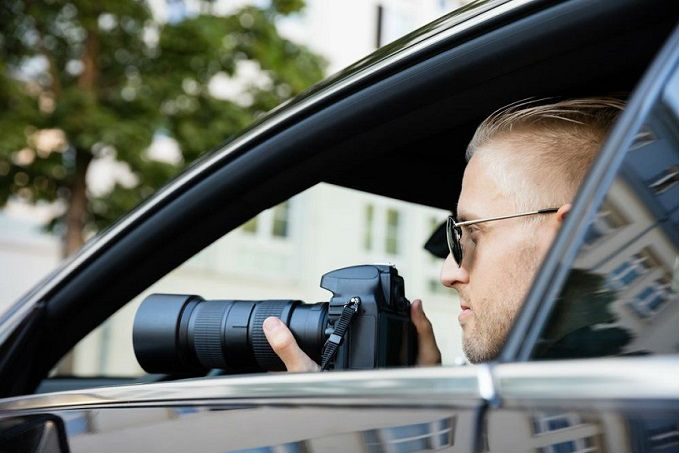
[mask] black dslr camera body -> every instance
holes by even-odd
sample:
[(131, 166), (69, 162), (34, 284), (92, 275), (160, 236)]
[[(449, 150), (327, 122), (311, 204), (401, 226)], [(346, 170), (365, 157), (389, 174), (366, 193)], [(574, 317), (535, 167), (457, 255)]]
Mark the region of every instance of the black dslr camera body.
[[(202, 370), (220, 369), (227, 373), (241, 373), (285, 369), (284, 365), (270, 347), (262, 329), (263, 320), (270, 316), (277, 316), (289, 327), (303, 351), (320, 364), (324, 358), (328, 369), (366, 369), (414, 365), (417, 352), (416, 332), (410, 318), (410, 304), (404, 294), (404, 280), (393, 265), (361, 265), (334, 270), (323, 275), (320, 286), (332, 292), (331, 301), (307, 304), (297, 300), (206, 300), (194, 295), (152, 294), (144, 300), (136, 313), (133, 331), (133, 342), (136, 357), (142, 367), (149, 373), (194, 373)], [(328, 355), (328, 349), (337, 351)], [(340, 325), (348, 325), (346, 331)]]

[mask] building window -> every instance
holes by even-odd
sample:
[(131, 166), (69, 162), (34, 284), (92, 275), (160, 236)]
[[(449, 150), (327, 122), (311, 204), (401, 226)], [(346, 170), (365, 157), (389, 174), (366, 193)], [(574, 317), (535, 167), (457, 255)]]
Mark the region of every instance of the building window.
[(456, 420), (452, 417), (425, 423), (383, 428), (365, 431), (361, 432), (365, 451), (372, 453), (394, 452), (405, 453), (447, 449), (453, 445)]
[(373, 244), (373, 234), (374, 212), (374, 206), (370, 204), (364, 206), (364, 219), (363, 242), (363, 246), (364, 250), (368, 251), (372, 250)]
[(386, 212), (386, 224), (385, 247), (386, 253), (394, 255), (399, 253), (399, 237), (400, 217), (399, 212), (395, 209), (388, 209)]
[(657, 280), (637, 294), (633, 300), (628, 304), (637, 315), (642, 318), (647, 318), (657, 313), (660, 308), (670, 297), (669, 289), (669, 284), (661, 280)]
[(278, 205), (273, 208), (272, 235), (275, 237), (279, 237), (284, 238), (289, 236), (289, 203), (287, 201)]
[(671, 189), (675, 185), (679, 183), (679, 167), (675, 166), (672, 166), (653, 178), (649, 185), (649, 186), (657, 196)]
[(581, 437), (577, 435), (572, 439), (567, 439), (552, 443), (548, 443), (550, 439), (549, 433), (561, 431), (571, 427), (583, 424), (578, 414), (572, 413), (551, 414), (547, 413), (539, 413), (533, 419), (533, 433), (546, 442), (546, 445), (540, 447), (536, 450), (541, 453), (568, 453), (572, 452), (583, 453), (597, 451), (593, 438), (589, 437)]
[(249, 220), (241, 226), (241, 231), (249, 233), (254, 234), (257, 232), (258, 224), (258, 217), (256, 216)]
[(614, 269), (609, 275), (609, 283), (612, 288), (617, 290), (628, 286), (648, 271), (651, 266), (647, 256), (640, 254), (636, 254)]
[(599, 212), (587, 231), (585, 238), (585, 242), (587, 245), (591, 245), (597, 242), (602, 238), (611, 234), (627, 223), (625, 219), (622, 216), (609, 206), (604, 206), (600, 212)]

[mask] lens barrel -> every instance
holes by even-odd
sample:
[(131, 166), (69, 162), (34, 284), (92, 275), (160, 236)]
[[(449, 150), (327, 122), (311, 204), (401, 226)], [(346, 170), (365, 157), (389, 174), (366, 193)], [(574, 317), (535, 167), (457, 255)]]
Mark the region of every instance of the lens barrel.
[(324, 341), (328, 315), (328, 303), (305, 304), (297, 300), (269, 300), (255, 301), (233, 300), (207, 300), (195, 295), (154, 294), (147, 297), (140, 306), (135, 317), (133, 331), (133, 343), (136, 357), (142, 368), (151, 373), (180, 373), (217, 368), (236, 373), (270, 370), (285, 370), (284, 365), (268, 344), (262, 328), (263, 321), (270, 316), (278, 317), (290, 328), (301, 348), (313, 359), (318, 362)]

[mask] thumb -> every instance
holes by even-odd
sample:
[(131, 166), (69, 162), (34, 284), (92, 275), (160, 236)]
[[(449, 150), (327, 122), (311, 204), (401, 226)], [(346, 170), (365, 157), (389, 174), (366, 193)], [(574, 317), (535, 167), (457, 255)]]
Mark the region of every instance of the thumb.
[(320, 368), (315, 362), (302, 351), (288, 327), (278, 318), (274, 317), (269, 317), (264, 320), (263, 326), (263, 330), (268, 341), (273, 350), (283, 362), (287, 370), (291, 372), (318, 371)]
[(435, 365), (441, 363), (441, 355), (436, 343), (431, 323), (424, 313), (421, 300), (418, 299), (413, 301), (411, 308), (411, 319), (416, 329), (418, 337), (418, 350), (417, 365)]

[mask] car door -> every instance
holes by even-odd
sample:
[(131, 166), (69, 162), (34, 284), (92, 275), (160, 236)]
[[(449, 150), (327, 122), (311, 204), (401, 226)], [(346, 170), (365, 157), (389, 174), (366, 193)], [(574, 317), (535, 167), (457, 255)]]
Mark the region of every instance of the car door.
[(676, 46), (679, 35), (676, 28), (635, 92), (579, 194), (574, 209), (545, 262), (503, 354), (503, 362), (492, 369), (497, 393), (493, 408), (487, 413), (487, 446), (490, 451), (585, 452), (612, 451), (665, 452), (679, 449), (677, 404), (679, 400), (679, 330), (679, 257), (679, 146), (677, 124), (679, 109), (679, 51)]

